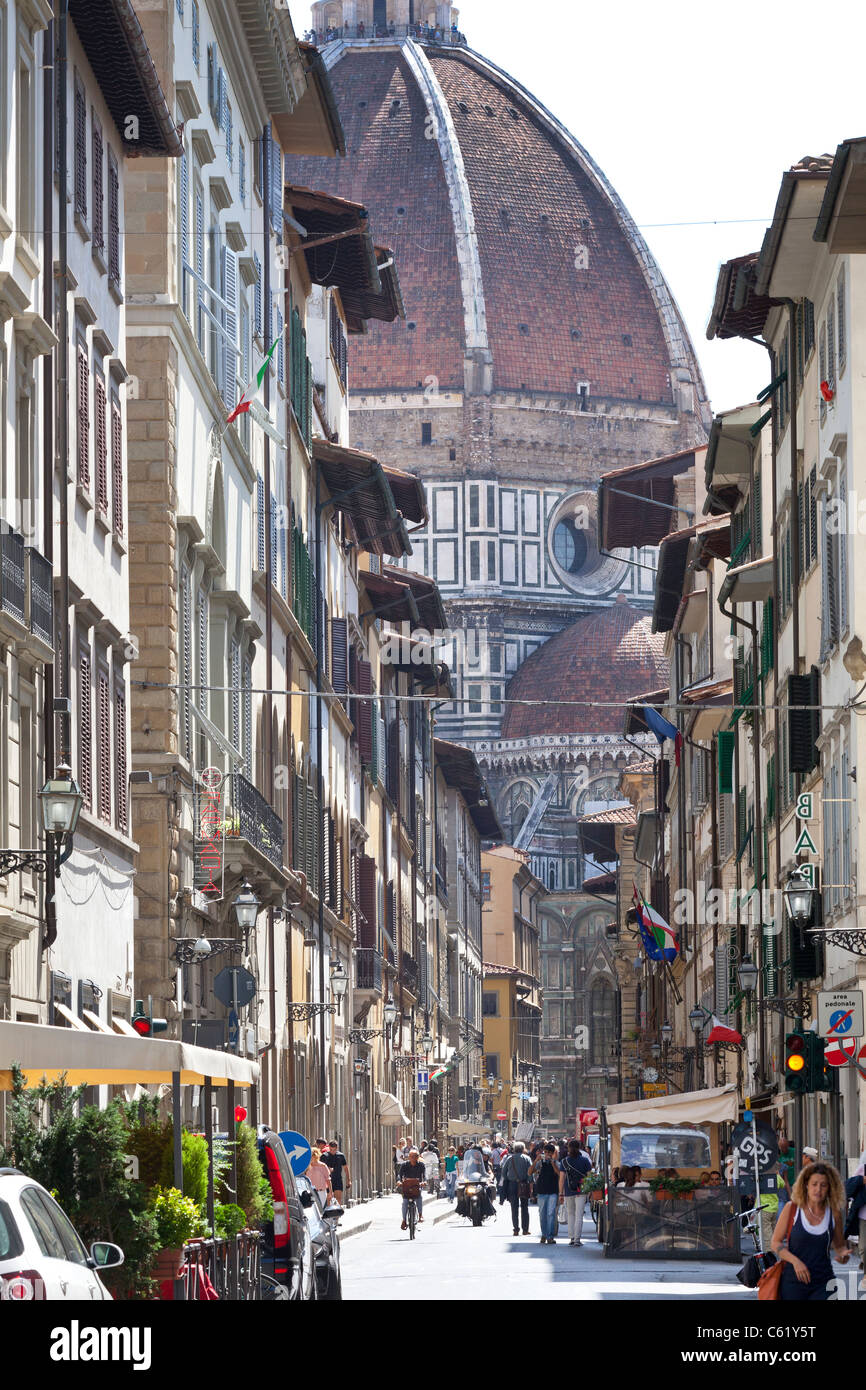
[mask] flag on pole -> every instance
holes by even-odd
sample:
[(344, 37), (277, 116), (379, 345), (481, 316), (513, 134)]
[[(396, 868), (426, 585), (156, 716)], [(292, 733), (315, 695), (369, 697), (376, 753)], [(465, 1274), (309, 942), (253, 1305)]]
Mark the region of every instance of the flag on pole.
[(642, 943), (649, 960), (671, 962), (676, 959), (679, 949), (677, 937), (675, 933), (659, 913), (651, 907), (633, 885), (633, 900)]
[(683, 738), (676, 726), (662, 716), (654, 707), (647, 705), (641, 706), (646, 724), (656, 736), (660, 744), (664, 743), (667, 739), (673, 739), (675, 744), (675, 755), (676, 765), (679, 766)]
[(251, 403), (260, 389), (273, 355), (279, 344), (282, 335), (278, 335), (268, 352), (254, 378), (244, 392), (235, 408), (229, 416), (226, 423), (231, 423), (240, 415), (249, 411)]
[(743, 1044), (743, 1035), (735, 1029), (723, 1023), (717, 1016), (712, 1014), (712, 1026), (706, 1038), (707, 1043), (729, 1042), (737, 1044)]

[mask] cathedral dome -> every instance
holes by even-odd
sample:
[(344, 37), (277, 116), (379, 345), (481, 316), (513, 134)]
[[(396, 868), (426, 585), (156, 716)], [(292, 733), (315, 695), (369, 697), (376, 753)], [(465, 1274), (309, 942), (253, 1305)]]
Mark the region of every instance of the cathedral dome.
[[(630, 697), (667, 684), (669, 673), (664, 654), (664, 637), (651, 632), (651, 619), (621, 600), (604, 610), (571, 624), (538, 648), (522, 665), (508, 686), (507, 699), (544, 701), (535, 705), (508, 705), (502, 724), (503, 740), (573, 733), (622, 733), (625, 702)], [(556, 704), (556, 700), (600, 702), (601, 709), (575, 703)]]
[[(696, 410), (703, 388), (693, 350), (670, 292), (635, 224), (598, 166), (557, 120), (517, 82), (463, 43), (418, 41), (397, 21), (394, 41), (372, 38), (373, 5), (319, 5), (323, 20), (336, 23), (351, 10), (351, 22), (324, 49), (346, 136), (347, 158), (336, 162), (292, 157), (287, 163), (292, 182), (327, 190), (365, 204), (381, 243), (394, 249), (407, 319), (370, 326), (369, 335), (353, 343), (352, 394), (426, 390), (427, 397), (446, 392), (550, 394), (575, 398), (580, 410), (599, 399)], [(363, 38), (358, 35), (358, 18), (369, 10)], [(407, 6), (387, 5), (388, 20)]]

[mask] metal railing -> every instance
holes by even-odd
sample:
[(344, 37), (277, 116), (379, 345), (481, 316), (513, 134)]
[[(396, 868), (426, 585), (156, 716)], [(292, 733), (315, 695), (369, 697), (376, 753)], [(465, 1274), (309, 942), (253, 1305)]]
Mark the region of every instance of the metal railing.
[(387, 25), (361, 24), (355, 25), (345, 25), (309, 31), (308, 40), (319, 46), (328, 43), (343, 40), (379, 41), (384, 42), (396, 39), (410, 38), (418, 42), (451, 46), (467, 46), (467, 40), (464, 34), (452, 30), (434, 29), (427, 25), (418, 24), (400, 25), (392, 23)]
[(51, 647), (53, 643), (53, 571), (51, 563), (35, 548), (29, 547), (26, 552), (29, 559), (29, 576), (30, 606), (29, 623), (31, 632)]
[(419, 962), (407, 951), (402, 950), (401, 955), (401, 965), (400, 974), (403, 984), (417, 994), (420, 972)]
[(0, 526), (0, 610), (8, 613), (23, 623), (25, 619), (25, 547), (23, 537), (18, 533)]
[(232, 1238), (196, 1240), (184, 1247), (183, 1296), (184, 1301), (213, 1301), (211, 1289), (219, 1301), (257, 1301), (261, 1300), (260, 1263), (261, 1232), (245, 1230)]
[(232, 779), (232, 812), (237, 834), (246, 839), (278, 868), (283, 866), (283, 823), (281, 819), (255, 787), (240, 774), (236, 773)]
[(358, 948), (355, 953), (355, 988), (361, 990), (371, 990), (381, 993), (383, 986), (383, 956), (381, 952), (373, 948)]

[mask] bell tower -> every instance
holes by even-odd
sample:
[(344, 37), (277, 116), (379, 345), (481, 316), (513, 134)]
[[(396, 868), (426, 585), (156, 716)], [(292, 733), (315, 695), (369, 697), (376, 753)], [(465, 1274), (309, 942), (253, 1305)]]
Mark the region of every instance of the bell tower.
[[(370, 38), (393, 24), (399, 37), (406, 37), (409, 26), (429, 24), (447, 33), (459, 20), (459, 9), (444, 0), (404, 0), (317, 0), (312, 6), (313, 25), (320, 32), (342, 27), (347, 38), (359, 37)], [(365, 26), (359, 35), (359, 25)]]

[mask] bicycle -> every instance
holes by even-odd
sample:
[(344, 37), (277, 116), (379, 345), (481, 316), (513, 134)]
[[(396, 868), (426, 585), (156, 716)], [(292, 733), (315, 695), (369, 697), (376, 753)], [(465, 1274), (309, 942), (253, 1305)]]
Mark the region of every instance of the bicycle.
[(407, 1210), (407, 1222), (410, 1240), (414, 1240), (417, 1221), (417, 1208), (415, 1196), (411, 1196), (407, 1198), (408, 1207)]

